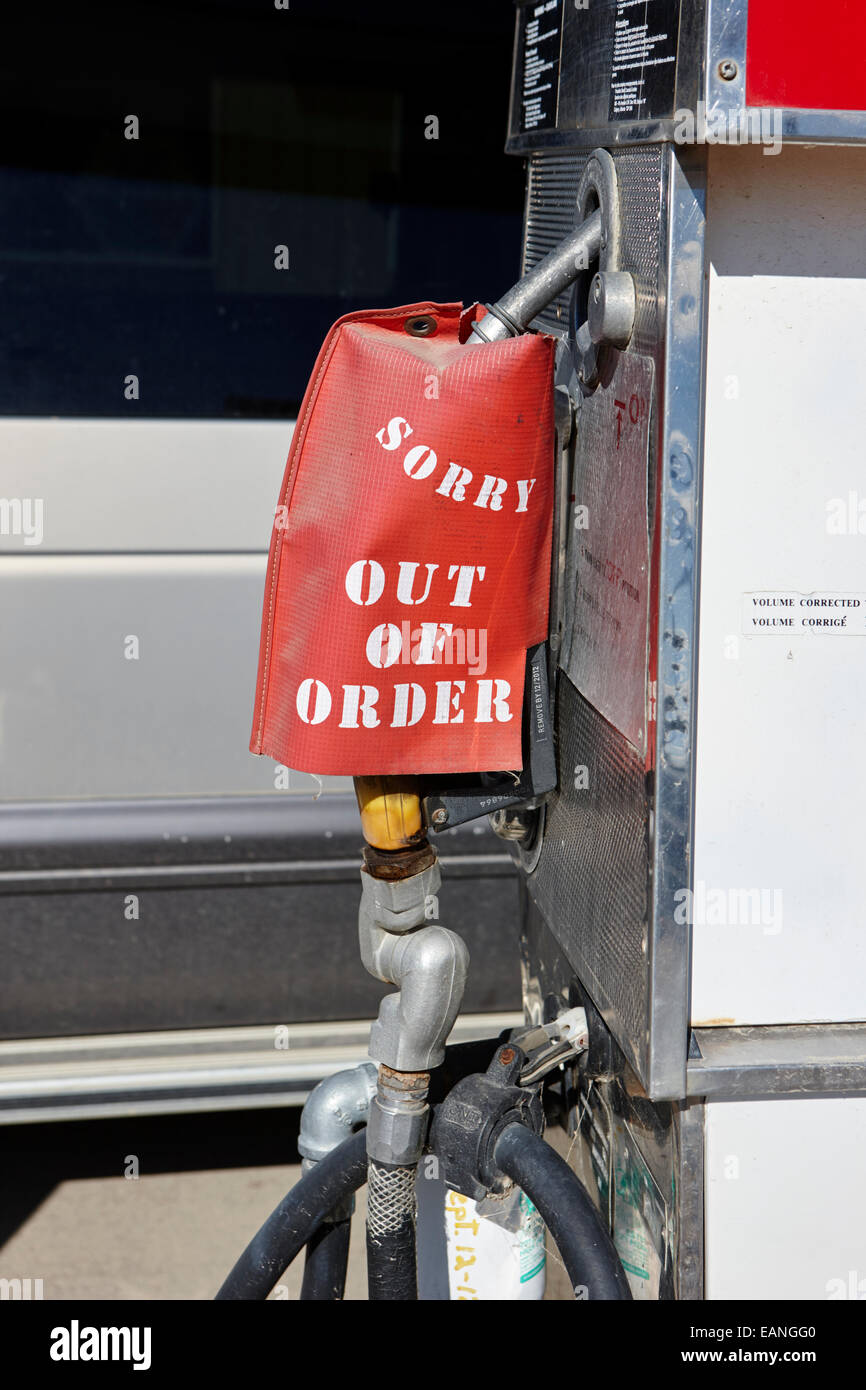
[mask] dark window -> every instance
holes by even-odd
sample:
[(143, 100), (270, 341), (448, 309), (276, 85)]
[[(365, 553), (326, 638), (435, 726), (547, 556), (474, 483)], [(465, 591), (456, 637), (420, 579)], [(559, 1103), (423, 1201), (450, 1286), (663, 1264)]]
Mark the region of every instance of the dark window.
[[(514, 11), (508, 0), (376, 4), (294, 0), (283, 10), (270, 1), (130, 4), (40, 7), (5, 26), (0, 78), (0, 414), (154, 417), (289, 416), (295, 414), (318, 347), (332, 320), (354, 308), (387, 306), (422, 299), (491, 299), (506, 289), (518, 272), (523, 176), (520, 162), (504, 156)], [(137, 376), (139, 399), (125, 399), (125, 379)], [(287, 246), (289, 269), (275, 269), (277, 246)], [(124, 137), (130, 115), (138, 119), (138, 140)], [(438, 120), (438, 139), (426, 139), (430, 116)]]

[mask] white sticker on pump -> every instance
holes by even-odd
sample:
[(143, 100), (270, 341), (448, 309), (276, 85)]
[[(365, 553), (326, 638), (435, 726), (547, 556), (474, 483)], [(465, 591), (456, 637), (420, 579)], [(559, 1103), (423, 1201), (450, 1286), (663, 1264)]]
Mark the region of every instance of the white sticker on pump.
[(486, 1199), (481, 1207), (472, 1200), (451, 1190), (447, 1191), (445, 1204), (446, 1236), (451, 1301), (533, 1301), (542, 1299), (545, 1291), (545, 1233), (543, 1221), (529, 1198), (517, 1188), (502, 1199)]
[(808, 593), (793, 591), (757, 591), (743, 594), (742, 629), (744, 635), (784, 635), (814, 633), (833, 635), (866, 635), (866, 592), (819, 591)]

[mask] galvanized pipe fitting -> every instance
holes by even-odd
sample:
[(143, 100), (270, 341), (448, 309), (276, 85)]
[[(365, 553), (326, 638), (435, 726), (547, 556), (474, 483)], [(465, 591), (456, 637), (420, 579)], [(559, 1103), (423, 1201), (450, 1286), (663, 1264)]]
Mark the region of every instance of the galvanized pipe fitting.
[(306, 1101), (302, 1112), (298, 1148), (305, 1162), (305, 1167), (322, 1159), (348, 1137), (357, 1126), (367, 1121), (370, 1103), (376, 1092), (377, 1070), (373, 1062), (365, 1062), (355, 1067), (335, 1073), (319, 1082)]
[[(341, 1071), (323, 1079), (310, 1094), (302, 1110), (298, 1149), (302, 1156), (302, 1171), (307, 1172), (348, 1137), (357, 1126), (367, 1122), (371, 1103), (377, 1087), (377, 1068), (372, 1062), (364, 1062), (355, 1067)], [(349, 1196), (329, 1214), (328, 1220), (333, 1223), (348, 1219), (354, 1209), (354, 1196)]]

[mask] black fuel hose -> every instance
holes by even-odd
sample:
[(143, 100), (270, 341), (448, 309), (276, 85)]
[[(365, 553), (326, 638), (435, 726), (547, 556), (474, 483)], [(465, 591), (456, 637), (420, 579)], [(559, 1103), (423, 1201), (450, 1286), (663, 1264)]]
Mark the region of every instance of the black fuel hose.
[(367, 1179), (366, 1133), (362, 1130), (345, 1140), (305, 1174), (280, 1203), (247, 1246), (216, 1295), (216, 1300), (264, 1300), (288, 1266), (338, 1203), (363, 1186)]
[(494, 1146), (494, 1161), (526, 1194), (537, 1208), (560, 1252), (572, 1285), (579, 1297), (594, 1301), (631, 1300), (631, 1292), (619, 1257), (600, 1214), (577, 1176), (548, 1143), (520, 1123), (512, 1123), (503, 1129)]
[(328, 1220), (319, 1226), (307, 1242), (302, 1285), (300, 1297), (301, 1301), (339, 1301), (344, 1298), (350, 1245), (351, 1220), (347, 1217), (336, 1221)]
[(368, 1168), (367, 1243), (368, 1295), (370, 1301), (418, 1301), (416, 1238), (416, 1205), (415, 1186), (417, 1165), (383, 1165), (371, 1160)]

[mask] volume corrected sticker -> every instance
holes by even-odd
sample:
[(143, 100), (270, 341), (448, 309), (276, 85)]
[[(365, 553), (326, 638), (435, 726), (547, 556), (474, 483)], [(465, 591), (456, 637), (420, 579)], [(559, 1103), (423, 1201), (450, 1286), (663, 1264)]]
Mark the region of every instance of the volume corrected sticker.
[(817, 591), (809, 593), (784, 590), (780, 591), (759, 591), (744, 593), (742, 601), (742, 631), (744, 635), (784, 635), (812, 633), (866, 636), (866, 592)]

